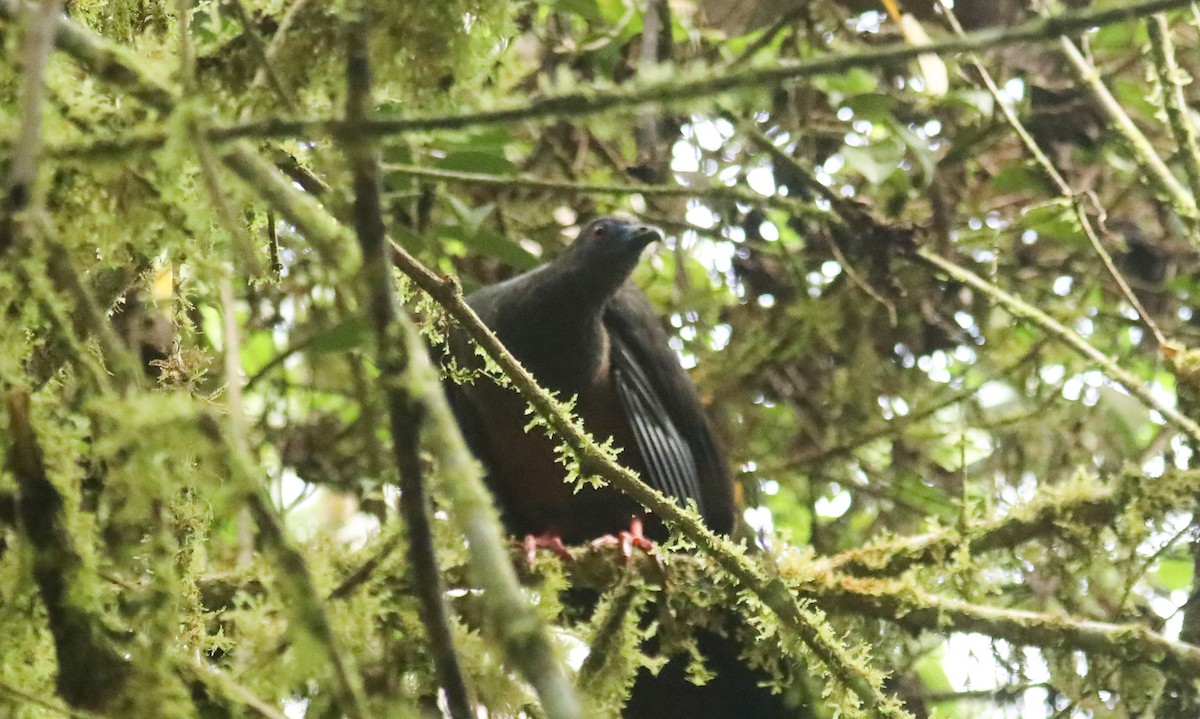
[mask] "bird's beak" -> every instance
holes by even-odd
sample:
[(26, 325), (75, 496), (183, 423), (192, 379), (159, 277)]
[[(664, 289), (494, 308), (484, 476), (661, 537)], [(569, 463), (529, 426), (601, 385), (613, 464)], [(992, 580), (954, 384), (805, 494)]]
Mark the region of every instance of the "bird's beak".
[(662, 239), (661, 233), (657, 228), (650, 226), (630, 223), (625, 225), (622, 229), (619, 240), (622, 245), (634, 245), (643, 248), (653, 242)]

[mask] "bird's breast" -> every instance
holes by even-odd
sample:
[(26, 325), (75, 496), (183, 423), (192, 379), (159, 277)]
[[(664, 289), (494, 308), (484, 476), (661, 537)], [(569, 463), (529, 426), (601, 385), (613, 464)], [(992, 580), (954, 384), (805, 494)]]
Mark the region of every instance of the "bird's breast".
[[(501, 500), (510, 530), (518, 534), (557, 533), (567, 543), (577, 543), (628, 529), (631, 517), (642, 512), (638, 504), (614, 488), (585, 486), (576, 491), (574, 484), (567, 482), (567, 469), (558, 462), (557, 440), (549, 438), (542, 427), (524, 428), (529, 424), (524, 402), (513, 391), (482, 380), (472, 391), (476, 395), (474, 405), (481, 410), (488, 431), (484, 433), (489, 478), (496, 496)], [(583, 419), (584, 428), (599, 442), (612, 438), (613, 446), (620, 449), (618, 459), (623, 465), (641, 473), (643, 466), (631, 429), (613, 385), (606, 355), (600, 369), (576, 393), (575, 416)]]

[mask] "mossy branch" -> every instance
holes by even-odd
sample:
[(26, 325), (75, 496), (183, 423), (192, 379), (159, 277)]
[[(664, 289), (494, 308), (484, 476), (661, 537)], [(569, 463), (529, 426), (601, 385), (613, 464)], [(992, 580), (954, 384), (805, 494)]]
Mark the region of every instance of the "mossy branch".
[[(1083, 526), (1099, 527), (1110, 525), (1131, 505), (1147, 500), (1150, 507), (1168, 508), (1172, 511), (1187, 511), (1187, 506), (1180, 506), (1179, 497), (1194, 498), (1195, 489), (1200, 483), (1200, 475), (1195, 472), (1170, 472), (1150, 482), (1140, 474), (1130, 473), (1105, 480), (1104, 484), (1090, 483), (1070, 483), (1041, 492), (1033, 500), (1014, 508), (1004, 517), (959, 527), (943, 529), (919, 535), (888, 538), (820, 560), (822, 565), (832, 571), (867, 576), (886, 576), (897, 575), (914, 566), (939, 564), (951, 560), (954, 554), (965, 549), (968, 555), (1016, 547), (1027, 542), (1059, 533), (1065, 528)], [(1148, 512), (1148, 516), (1161, 516), (1163, 512)]]
[(242, 447), (231, 436), (227, 424), (211, 414), (201, 414), (199, 418), (200, 428), (227, 457), (232, 478), (258, 529), (259, 538), (275, 558), (277, 576), (288, 599), (287, 603), (296, 628), (310, 636), (323, 652), (334, 677), (334, 691), (340, 709), (353, 719), (366, 719), (370, 716), (363, 698), (359, 678), (351, 662), (339, 645), (321, 599), (316, 591), (305, 557), (291, 542), (269, 497), (255, 475), (250, 458)]
[(61, 6), (61, 0), (47, 0), (31, 8), (22, 41), (23, 45), (20, 102), (20, 118), (19, 134), (11, 155), (8, 175), (0, 205), (0, 257), (16, 243), (26, 221), (19, 216), (30, 206), (38, 171), (38, 163), (42, 144), (41, 131), (42, 105), (45, 93), (45, 73), (54, 42), (54, 30)]
[(85, 710), (102, 711), (121, 704), (132, 668), (115, 644), (96, 611), (82, 603), (77, 588), (85, 571), (84, 562), (66, 525), (64, 499), (47, 475), (43, 454), (30, 414), (30, 396), (27, 390), (12, 389), (7, 394), (8, 430), (9, 434), (7, 451), (10, 468), (17, 482), (19, 526), (31, 549), (33, 577), (46, 610), (58, 662), (57, 692), (68, 705)]
[[(1089, 88), (1096, 103), (1111, 121), (1111, 125), (1133, 152), (1134, 158), (1148, 180), (1162, 192), (1177, 213), (1194, 225), (1200, 221), (1196, 198), (1184, 188), (1144, 134), (1136, 125), (1104, 83), (1099, 72), (1070, 38), (1062, 37), (1060, 43), (1064, 53), (1080, 80)], [(1193, 244), (1200, 247), (1200, 237), (1193, 231), (1190, 235)]]
[[(1007, 28), (978, 31), (961, 38), (950, 38), (918, 46), (899, 42), (861, 52), (823, 55), (808, 59), (774, 63), (769, 66), (738, 68), (724, 72), (698, 71), (678, 79), (629, 82), (620, 88), (598, 87), (555, 93), (515, 107), (427, 117), (376, 119), (356, 127), (355, 131), (370, 136), (390, 136), (408, 133), (459, 129), (547, 118), (581, 117), (610, 111), (681, 102), (752, 88), (768, 88), (803, 78), (907, 62), (923, 54), (945, 54), (985, 50), (1024, 43), (1049, 41), (1065, 34), (1121, 22), (1185, 6), (1189, 0), (1144, 0), (1123, 5), (1063, 13), (1057, 16), (1038, 18)], [(214, 143), (250, 138), (335, 137), (350, 129), (339, 119), (273, 119), (208, 129), (207, 138)], [(152, 150), (167, 141), (163, 132), (131, 133), (116, 139), (92, 142), (80, 146), (55, 148), (50, 152), (57, 157), (120, 157), (131, 152)], [(78, 47), (104, 62), (101, 78), (117, 81), (130, 80), (121, 66), (112, 64), (116, 56), (83, 43)], [(138, 80), (132, 83), (117, 82), (135, 88), (140, 99), (161, 107), (160, 86)], [(18, 0), (0, 0), (0, 17), (11, 17)], [(60, 36), (59, 45), (68, 46)]]
[[(1196, 676), (1200, 669), (1200, 647), (1167, 638), (1138, 624), (1117, 624), (1064, 615), (989, 606), (931, 594), (904, 580), (854, 577), (836, 572), (822, 572), (820, 566), (799, 562), (793, 569), (785, 558), (780, 560), (786, 574), (796, 573), (796, 591), (833, 612), (872, 617), (911, 629), (944, 635), (948, 632), (977, 633), (1022, 645), (1055, 650), (1072, 649), (1095, 655), (1114, 657), (1134, 663), (1150, 663), (1184, 676)], [(608, 590), (612, 577), (601, 565), (612, 560), (608, 555), (590, 549), (577, 552), (566, 563), (566, 570), (574, 585)], [(698, 558), (685, 554), (670, 554), (666, 560), (672, 571), (689, 577), (690, 581), (704, 582), (704, 569)], [(644, 561), (630, 566), (651, 581), (662, 570), (654, 562)]]
[(1087, 653), (1113, 657), (1133, 663), (1149, 663), (1180, 675), (1194, 677), (1200, 674), (1200, 647), (1169, 639), (1138, 624), (1116, 624), (1047, 613), (995, 607), (935, 596), (898, 581), (846, 577), (842, 575), (830, 575), (817, 587), (804, 589), (824, 604), (861, 615), (872, 616), (913, 629), (943, 633), (947, 631), (977, 633), (1023, 645), (1055, 649), (1076, 649)]
[(1170, 423), (1195, 441), (1200, 442), (1200, 425), (1174, 407), (1168, 405), (1155, 395), (1142, 380), (1123, 368), (1077, 333), (1039, 309), (965, 268), (939, 255), (927, 248), (921, 248), (913, 255), (915, 259), (960, 282), (984, 294), (1006, 308), (1013, 315), (1036, 326), (1094, 364), (1111, 380), (1119, 384), (1130, 394), (1138, 398), (1146, 406), (1157, 411)]
[(1191, 116), (1191, 110), (1184, 95), (1184, 81), (1187, 76), (1178, 63), (1175, 48), (1165, 14), (1157, 13), (1146, 20), (1153, 60), (1161, 92), (1161, 98), (1169, 126), (1179, 151), (1193, 199), (1200, 198), (1200, 151), (1195, 124)]
[[(351, 133), (342, 138), (354, 185), (354, 222), (361, 252), (360, 273), (368, 298), (368, 306), (375, 332), (379, 378), (389, 411), (393, 450), (400, 477), (399, 503), (407, 535), (408, 554), (428, 643), (452, 719), (469, 719), (476, 713), (453, 641), (444, 585), (438, 562), (431, 521), (432, 508), (419, 448), (424, 409), (408, 389), (407, 370), (411, 362), (403, 328), (397, 321), (398, 313), (382, 215), (378, 154), (369, 141)], [(354, 22), (347, 29), (347, 87), (346, 120), (360, 122), (367, 119), (371, 105), (370, 70), (368, 51), (369, 33), (366, 22)]]

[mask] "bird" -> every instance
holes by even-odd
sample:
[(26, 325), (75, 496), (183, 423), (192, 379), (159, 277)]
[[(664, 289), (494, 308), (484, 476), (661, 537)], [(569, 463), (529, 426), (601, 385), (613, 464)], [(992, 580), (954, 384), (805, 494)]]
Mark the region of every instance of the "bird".
[[(544, 388), (575, 401), (573, 408), (586, 430), (602, 441), (611, 437), (621, 464), (638, 473), (646, 483), (683, 506), (693, 505), (708, 528), (723, 535), (733, 532), (738, 505), (726, 462), (692, 381), (671, 348), (659, 318), (646, 296), (629, 280), (646, 247), (663, 237), (657, 228), (606, 215), (585, 223), (572, 243), (552, 261), (504, 281), (475, 290), (464, 298), (480, 319)], [(482, 464), (508, 532), (524, 538), (527, 552), (544, 546), (561, 552), (566, 546), (619, 537), (624, 549), (633, 545), (647, 548), (668, 538), (666, 524), (612, 486), (575, 488), (558, 458), (557, 441), (529, 425), (524, 399), (484, 375), (471, 382), (446, 381), (450, 404), (472, 452)], [(738, 660), (738, 648), (733, 639), (708, 633), (698, 641), (719, 677), (703, 687), (686, 680), (686, 659), (675, 658), (657, 675), (639, 674), (623, 715), (627, 719), (669, 716), (689, 716), (688, 706), (710, 718), (796, 716), (756, 683), (761, 678)], [(463, 331), (450, 330), (448, 352), (461, 365), (477, 368), (480, 363)]]
[[(734, 524), (734, 492), (722, 456), (691, 380), (681, 366), (647, 297), (627, 281), (646, 246), (662, 237), (657, 229), (612, 217), (600, 217), (584, 226), (573, 243), (554, 261), (467, 295), (466, 302), (543, 387), (565, 399), (576, 398), (574, 409), (588, 431), (600, 439), (611, 437), (621, 450), (618, 459), (657, 490), (683, 504), (693, 502), (710, 530), (728, 534)], [(452, 404), (471, 449), (482, 462), (508, 528), (516, 535), (554, 536), (571, 545), (629, 529), (632, 520), (641, 520), (646, 536), (662, 541), (666, 527), (613, 487), (579, 490), (564, 481), (565, 469), (556, 459), (557, 442), (538, 431), (526, 432), (525, 402), (511, 390), (485, 380), (452, 391)], [(451, 337), (455, 357), (469, 357), (462, 337)]]

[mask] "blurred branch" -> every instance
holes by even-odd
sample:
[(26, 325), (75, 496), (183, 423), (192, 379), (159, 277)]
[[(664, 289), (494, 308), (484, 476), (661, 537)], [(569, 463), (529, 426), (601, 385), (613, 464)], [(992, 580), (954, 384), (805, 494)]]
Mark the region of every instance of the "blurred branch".
[(1196, 441), (1200, 441), (1200, 425), (1156, 396), (1142, 380), (1123, 368), (1076, 332), (1068, 328), (1041, 310), (989, 282), (978, 275), (926, 248), (919, 248), (912, 257), (951, 278), (975, 289), (1002, 305), (1014, 316), (1029, 322), (1063, 343), (1098, 367), (1111, 380), (1117, 383), (1148, 407), (1157, 411), (1170, 423)]
[(46, 612), (57, 658), (57, 691), (65, 702), (75, 708), (99, 711), (118, 705), (129, 682), (131, 666), (113, 641), (98, 612), (82, 603), (85, 565), (67, 525), (63, 498), (48, 477), (41, 447), (31, 421), (29, 392), (13, 388), (7, 394), (8, 428), (8, 462), (18, 489), (17, 505), (20, 530), (30, 549), (30, 568)]
[(96, 301), (90, 289), (84, 282), (67, 251), (58, 241), (48, 241), (47, 273), (57, 291), (74, 302), (69, 324), (63, 324), (58, 328), (61, 332), (74, 334), (74, 339), (66, 340), (68, 344), (82, 345), (90, 334), (96, 338), (108, 371), (118, 390), (123, 394), (137, 388), (143, 381), (143, 374), (140, 366), (130, 350), (118, 336), (107, 316), (106, 308)]
[[(509, 189), (519, 188), (544, 190), (576, 194), (627, 195), (639, 194), (648, 197), (680, 197), (700, 199), (735, 201), (753, 205), (764, 205), (777, 209), (784, 209), (798, 214), (796, 200), (772, 195), (765, 195), (735, 186), (709, 186), (654, 184), (625, 184), (583, 183), (539, 177), (529, 175), (491, 174), (453, 171), (407, 165), (385, 163), (380, 166), (385, 172), (414, 177)], [(827, 213), (811, 207), (807, 214), (825, 217)]]
[[(452, 719), (468, 719), (475, 715), (469, 691), (454, 644), (430, 520), (432, 510), (419, 450), (419, 439), (424, 411), (419, 401), (408, 390), (407, 371), (411, 361), (404, 338), (405, 328), (398, 323), (398, 313), (382, 215), (377, 150), (365, 139), (349, 134), (342, 139), (353, 179), (355, 228), (362, 256), (359, 273), (367, 293), (369, 310), (375, 330), (379, 383), (383, 388), (390, 414), (393, 449), (400, 476), (399, 506), (407, 532), (408, 555), (428, 644)], [(354, 22), (346, 29), (347, 81), (346, 119), (357, 123), (367, 119), (371, 106), (370, 68), (368, 50), (369, 33), (365, 22)]]
[(226, 674), (196, 658), (189, 664), (183, 663), (178, 670), (190, 681), (198, 682), (206, 690), (214, 691), (227, 701), (232, 701), (248, 710), (246, 714), (260, 717), (264, 719), (286, 719), (285, 715), (269, 703), (259, 698), (248, 688), (236, 682)]
[(95, 713), (81, 709), (58, 705), (41, 696), (33, 694), (0, 681), (0, 697), (21, 702), (27, 707), (32, 706), (38, 707), (46, 711), (78, 719), (109, 719), (106, 715)]
[(198, 418), (201, 431), (220, 449), (228, 464), (232, 481), (249, 509), (263, 544), (275, 557), (275, 571), (296, 628), (310, 636), (324, 654), (334, 678), (333, 692), (340, 710), (352, 719), (366, 719), (370, 716), (363, 698), (358, 675), (350, 660), (342, 651), (322, 602), (316, 591), (304, 556), (290, 541), (264, 488), (258, 480), (252, 461), (238, 434), (238, 425), (227, 420), (223, 422), (213, 414), (200, 414)]
[[(95, 304), (76, 302), (69, 319), (73, 334), (72, 339), (52, 335), (43, 343), (36, 345), (27, 364), (31, 385), (38, 390), (51, 379), (70, 355), (76, 352), (78, 343), (86, 339), (94, 332), (104, 332), (107, 325), (96, 319), (107, 316), (109, 309), (132, 289), (140, 277), (150, 269), (151, 263), (146, 257), (138, 256), (130, 263), (93, 273), (97, 276), (81, 297), (91, 297)], [(65, 278), (69, 281), (78, 281), (78, 274)], [(106, 339), (101, 344), (103, 348), (110, 340)]]
[(280, 25), (273, 34), (270, 48), (266, 45), (254, 22), (241, 0), (227, 0), (226, 4), (232, 7), (255, 55), (258, 65), (247, 92), (247, 96), (265, 80), (276, 97), (288, 111), (296, 111), (295, 103), (274, 68), (273, 57), (278, 49), (278, 44), (286, 35), (286, 30), (301, 7), (305, 4), (304, 0), (299, 0), (290, 5)]
[(1200, 146), (1198, 146), (1196, 128), (1183, 91), (1184, 78), (1190, 79), (1178, 64), (1169, 26), (1164, 14), (1158, 13), (1148, 18), (1146, 22), (1152, 53), (1160, 87), (1162, 103), (1184, 167), (1193, 199), (1200, 198)]
[[(459, 129), (551, 117), (562, 119), (645, 105), (681, 102), (748, 88), (768, 88), (806, 77), (843, 72), (853, 68), (872, 68), (909, 61), (924, 53), (941, 54), (984, 50), (1023, 43), (1048, 41), (1065, 34), (1124, 21), (1187, 5), (1190, 0), (1144, 0), (1119, 6), (1096, 8), (1035, 19), (1006, 28), (979, 31), (962, 38), (950, 38), (917, 47), (901, 42), (854, 53), (830, 54), (803, 60), (774, 63), (768, 66), (732, 69), (722, 73), (702, 71), (680, 79), (629, 82), (620, 88), (594, 87), (542, 97), (520, 106), (440, 116), (376, 119), (353, 128), (366, 136), (387, 136), (416, 132)], [(351, 129), (340, 119), (271, 119), (208, 129), (207, 136), (211, 142), (227, 142), (238, 139), (337, 136)], [(130, 133), (120, 138), (54, 148), (50, 153), (57, 157), (118, 157), (132, 152), (149, 150), (161, 146), (167, 138), (162, 132)], [(159, 86), (139, 81), (133, 86), (140, 98), (156, 103)], [(19, 0), (0, 0), (0, 17), (11, 17)], [(105, 79), (122, 79), (111, 70), (101, 75)], [(59, 28), (60, 35), (67, 33), (62, 19)], [(86, 43), (81, 49), (93, 51)]]
[[(1055, 185), (1065, 202), (1069, 203), (1081, 228), (1089, 243), (1120, 290), (1161, 347), (1168, 341), (1116, 266), (1111, 256), (1102, 244), (1084, 204), (1084, 196), (1074, 191), (1033, 137), (1027, 130), (1007, 99), (976, 55), (971, 54), (970, 63), (980, 77), (1006, 121), (1046, 176)], [(941, 0), (943, 10), (955, 31), (961, 36), (965, 34), (953, 10), (945, 0)]]
[(61, 0), (43, 0), (35, 6), (27, 6), (27, 23), (22, 36), (22, 61), (19, 103), (20, 120), (18, 137), (9, 157), (9, 172), (0, 204), (0, 256), (4, 255), (18, 240), (26, 221), (18, 216), (29, 208), (37, 178), (38, 162), (42, 146), (41, 121), (42, 105), (45, 93), (45, 72), (54, 43), (54, 30), (61, 7)]
[(1105, 85), (1099, 72), (1083, 54), (1072, 40), (1065, 36), (1059, 39), (1065, 55), (1081, 80), (1090, 90), (1095, 101), (1112, 122), (1112, 127), (1124, 140), (1133, 153), (1134, 158), (1148, 180), (1164, 193), (1177, 213), (1188, 220), (1193, 230), (1189, 235), (1194, 247), (1200, 248), (1200, 238), (1196, 234), (1195, 227), (1200, 218), (1196, 199), (1181, 184), (1147, 138), (1136, 125)]

